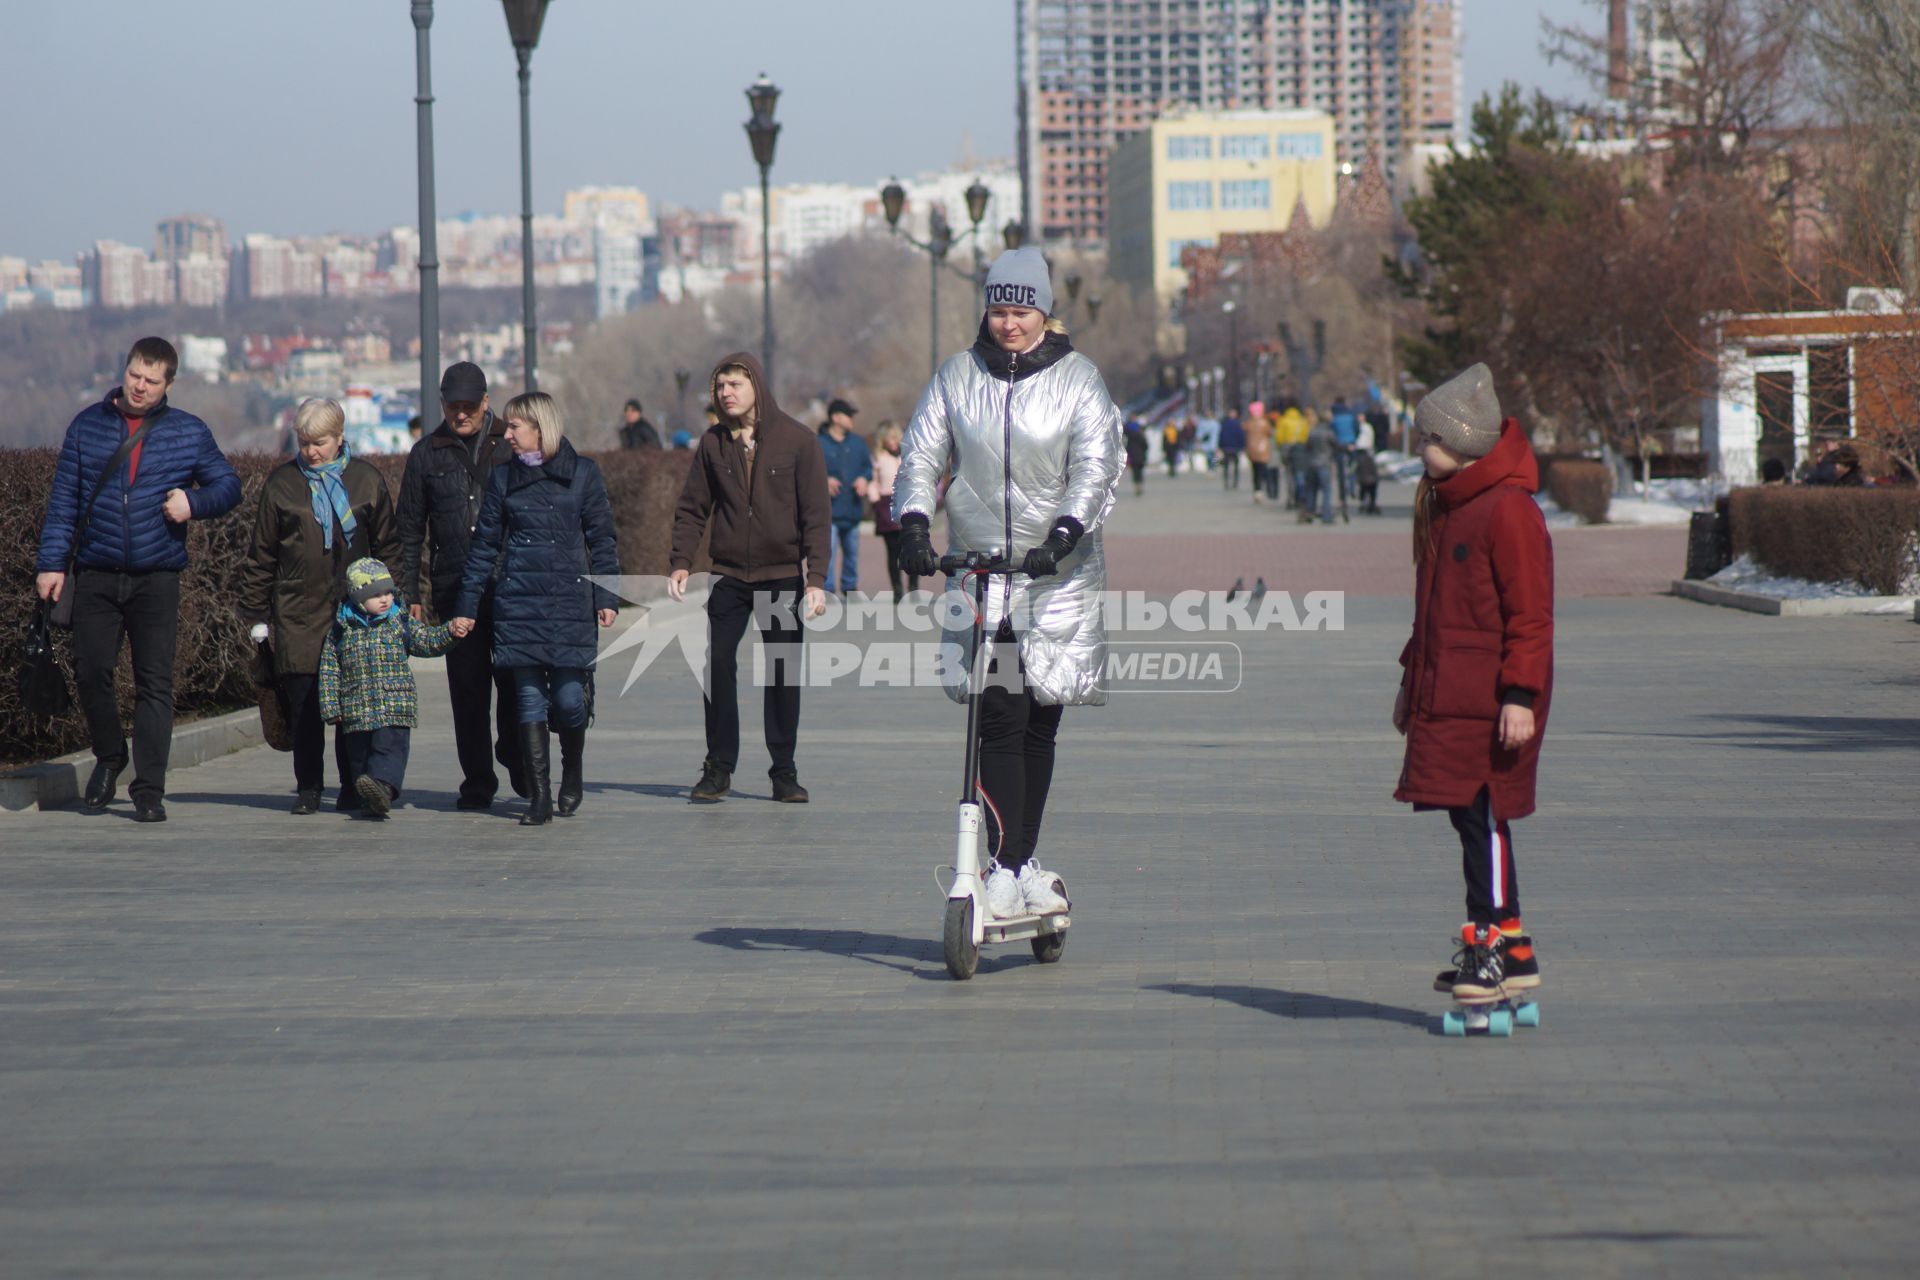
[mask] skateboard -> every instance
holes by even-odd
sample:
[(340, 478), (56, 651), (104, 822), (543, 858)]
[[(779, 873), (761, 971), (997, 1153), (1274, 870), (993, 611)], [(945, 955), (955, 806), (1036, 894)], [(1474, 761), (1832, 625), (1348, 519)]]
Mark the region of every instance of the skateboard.
[(1500, 1038), (1510, 1037), (1516, 1027), (1538, 1028), (1541, 1023), (1540, 1005), (1527, 993), (1507, 992), (1502, 994), (1479, 997), (1453, 996), (1455, 1007), (1441, 1014), (1441, 1029), (1444, 1036), (1455, 1037), (1481, 1032)]

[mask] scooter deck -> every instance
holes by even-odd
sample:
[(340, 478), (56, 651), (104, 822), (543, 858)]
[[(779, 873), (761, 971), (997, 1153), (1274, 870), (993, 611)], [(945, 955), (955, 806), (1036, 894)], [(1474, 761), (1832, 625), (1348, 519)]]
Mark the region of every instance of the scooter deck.
[(1011, 918), (990, 920), (984, 923), (982, 944), (1011, 942), (1063, 932), (1071, 926), (1069, 914), (1060, 913), (1051, 915), (1025, 914)]

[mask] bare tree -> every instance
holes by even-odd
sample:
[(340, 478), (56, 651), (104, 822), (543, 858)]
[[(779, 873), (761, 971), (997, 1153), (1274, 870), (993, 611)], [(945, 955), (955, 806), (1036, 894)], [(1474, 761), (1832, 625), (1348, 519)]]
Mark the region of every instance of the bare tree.
[[(1754, 150), (1772, 148), (1775, 130), (1791, 122), (1804, 101), (1802, 65), (1808, 7), (1799, 0), (1643, 0), (1638, 9), (1650, 37), (1671, 54), (1671, 64), (1655, 65), (1645, 53), (1631, 63), (1624, 102), (1563, 104), (1590, 117), (1621, 116), (1640, 133), (1663, 127), (1677, 133), (1676, 154), (1682, 168), (1721, 170), (1742, 167)], [(1608, 32), (1542, 20), (1543, 46), (1550, 60), (1576, 67), (1603, 98), (1619, 87)], [(1607, 10), (1607, 0), (1589, 0), (1597, 10)]]
[(1824, 74), (1820, 89), (1827, 104), (1862, 133), (1876, 174), (1871, 187), (1880, 194), (1877, 215), (1883, 237), (1896, 244), (1901, 278), (1909, 294), (1920, 291), (1920, 246), (1916, 245), (1915, 224), (1920, 218), (1920, 53), (1920, 7), (1911, 0), (1814, 0), (1808, 5), (1810, 46)]

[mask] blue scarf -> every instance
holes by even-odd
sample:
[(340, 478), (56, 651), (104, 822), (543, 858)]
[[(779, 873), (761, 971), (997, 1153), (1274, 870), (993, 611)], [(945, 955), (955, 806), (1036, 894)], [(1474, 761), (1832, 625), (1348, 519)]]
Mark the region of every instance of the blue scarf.
[(333, 530), (336, 520), (349, 541), (357, 527), (342, 475), (350, 454), (344, 438), (339, 453), (332, 461), (313, 468), (296, 453), (296, 464), (309, 485), (312, 512), (323, 533), (323, 547), (328, 550), (333, 549)]
[(374, 616), (362, 609), (350, 599), (341, 603), (337, 611), (337, 619), (343, 626), (372, 627), (397, 618), (403, 619), (409, 616), (397, 595), (385, 614)]

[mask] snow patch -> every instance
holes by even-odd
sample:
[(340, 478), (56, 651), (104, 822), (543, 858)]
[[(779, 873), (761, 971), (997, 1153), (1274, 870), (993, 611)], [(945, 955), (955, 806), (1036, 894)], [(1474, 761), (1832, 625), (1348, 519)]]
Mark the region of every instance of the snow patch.
[[(1802, 579), (1773, 575), (1756, 564), (1750, 555), (1744, 554), (1705, 581), (1714, 585), (1780, 599), (1870, 598), (1874, 593), (1853, 582), (1813, 582)], [(1890, 598), (1888, 610), (1901, 611), (1911, 608), (1911, 603), (1900, 598)]]

